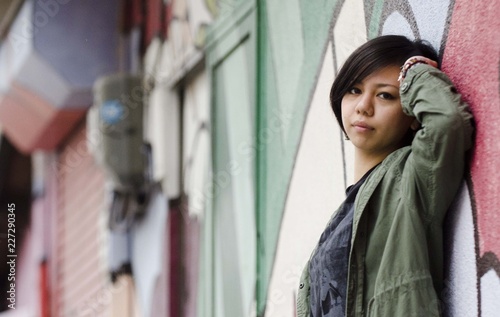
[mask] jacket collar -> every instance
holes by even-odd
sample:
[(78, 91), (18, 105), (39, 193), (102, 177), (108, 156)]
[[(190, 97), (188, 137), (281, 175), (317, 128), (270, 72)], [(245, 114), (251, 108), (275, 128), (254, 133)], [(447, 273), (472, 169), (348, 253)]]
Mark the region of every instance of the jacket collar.
[(367, 179), (361, 187), (355, 200), (354, 216), (353, 223), (353, 231), (352, 233), (353, 241), (356, 236), (357, 231), (359, 222), (364, 212), (366, 206), (374, 191), (377, 187), (386, 173), (389, 167), (397, 160), (401, 157), (401, 154), (410, 150), (410, 146), (406, 146), (397, 150), (393, 152), (382, 161), (368, 177)]

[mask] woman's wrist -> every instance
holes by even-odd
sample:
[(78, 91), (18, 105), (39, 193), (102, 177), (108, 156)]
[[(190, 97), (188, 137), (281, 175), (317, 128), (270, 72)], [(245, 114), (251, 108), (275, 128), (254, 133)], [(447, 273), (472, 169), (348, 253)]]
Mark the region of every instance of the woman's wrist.
[(426, 64), (432, 66), (432, 67), (436, 67), (438, 66), (437, 62), (423, 56), (414, 56), (412, 57), (411, 57), (405, 62), (401, 68), (401, 71), (399, 75), (398, 81), (402, 81), (406, 76), (406, 75), (409, 70), (410, 69), (416, 65), (422, 64)]

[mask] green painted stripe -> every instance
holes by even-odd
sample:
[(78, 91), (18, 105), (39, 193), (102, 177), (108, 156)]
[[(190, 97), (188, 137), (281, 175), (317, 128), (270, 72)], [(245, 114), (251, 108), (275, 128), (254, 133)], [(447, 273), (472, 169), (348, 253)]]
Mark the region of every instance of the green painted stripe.
[[(267, 284), (263, 279), (265, 275), (265, 261), (261, 261), (266, 258), (262, 254), (262, 250), (264, 250), (265, 242), (263, 229), (265, 225), (265, 213), (267, 185), (266, 179), (267, 171), (266, 166), (267, 146), (261, 151), (257, 152), (256, 163), (256, 182), (257, 186), (256, 195), (256, 213), (257, 235), (257, 259), (256, 268), (257, 272), (256, 289), (256, 303), (258, 316), (264, 313), (266, 298), (266, 293), (265, 288)], [(267, 60), (268, 42), (267, 33), (268, 28), (267, 25), (265, 0), (258, 0), (257, 3), (257, 63), (256, 89), (257, 93), (256, 127), (256, 131), (259, 131), (266, 126), (267, 118), (266, 108), (267, 90), (267, 79), (266, 72), (268, 65)]]
[(386, 0), (375, 0), (372, 11), (369, 28), (367, 34), (368, 32), (368, 38), (370, 39), (374, 38), (378, 36), (380, 32), (380, 23), (382, 16), (383, 9), (385, 1)]

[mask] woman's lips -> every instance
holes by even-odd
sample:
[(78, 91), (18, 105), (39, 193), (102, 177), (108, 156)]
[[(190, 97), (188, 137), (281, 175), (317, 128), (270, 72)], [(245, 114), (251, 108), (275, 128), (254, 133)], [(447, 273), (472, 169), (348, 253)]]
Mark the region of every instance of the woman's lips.
[(364, 122), (360, 121), (357, 121), (353, 123), (353, 125), (356, 130), (361, 132), (374, 130), (374, 128), (373, 127), (369, 125)]

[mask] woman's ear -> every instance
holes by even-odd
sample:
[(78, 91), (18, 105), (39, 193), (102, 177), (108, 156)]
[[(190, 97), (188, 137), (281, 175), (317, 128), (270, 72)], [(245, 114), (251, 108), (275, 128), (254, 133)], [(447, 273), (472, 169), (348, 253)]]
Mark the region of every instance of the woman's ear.
[(417, 119), (415, 118), (412, 122), (410, 126), (410, 128), (414, 131), (418, 131), (416, 130), (420, 129), (421, 126)]

